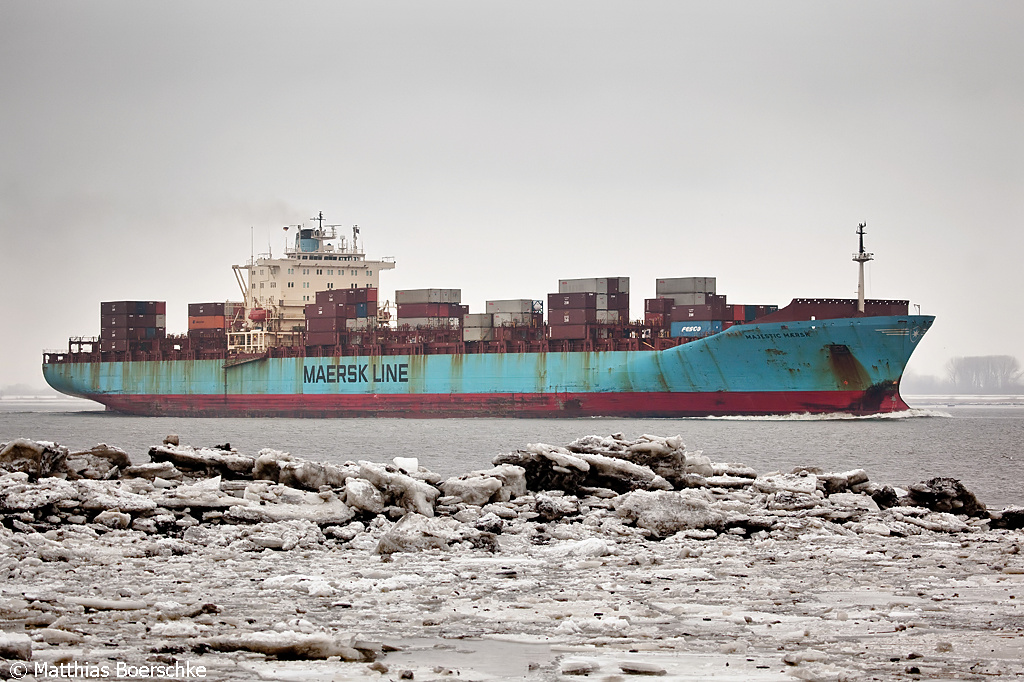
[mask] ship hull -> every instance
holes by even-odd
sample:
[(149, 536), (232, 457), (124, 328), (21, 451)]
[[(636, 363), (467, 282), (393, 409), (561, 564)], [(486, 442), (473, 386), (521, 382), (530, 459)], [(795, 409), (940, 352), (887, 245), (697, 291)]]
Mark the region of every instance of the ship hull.
[(893, 412), (908, 409), (899, 394), (899, 381), (913, 351), (934, 318), (907, 315), (744, 325), (664, 351), (645, 351), (271, 358), (233, 364), (218, 360), (187, 360), (53, 363), (42, 367), (48, 383), (59, 391), (95, 400), (120, 413), (157, 416), (224, 417), (581, 417), (601, 416), (640, 418), (844, 412), (857, 415)]

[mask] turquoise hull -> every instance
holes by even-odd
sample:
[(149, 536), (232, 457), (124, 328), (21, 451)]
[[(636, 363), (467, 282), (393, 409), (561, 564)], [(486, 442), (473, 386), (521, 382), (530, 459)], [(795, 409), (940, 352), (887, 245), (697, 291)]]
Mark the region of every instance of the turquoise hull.
[(909, 358), (934, 319), (930, 316), (901, 315), (738, 325), (723, 332), (662, 351), (571, 352), (268, 358), (233, 364), (218, 360), (189, 360), (47, 363), (42, 367), (47, 382), (58, 391), (95, 400), (115, 410), (144, 415), (235, 416), (675, 416), (843, 411), (863, 414), (906, 409), (897, 388)]

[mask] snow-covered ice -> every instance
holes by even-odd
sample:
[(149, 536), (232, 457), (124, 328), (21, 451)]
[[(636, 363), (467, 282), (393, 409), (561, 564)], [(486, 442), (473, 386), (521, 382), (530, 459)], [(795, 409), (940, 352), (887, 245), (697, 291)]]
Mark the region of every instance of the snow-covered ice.
[(215, 679), (531, 679), (631, 679), (643, 675), (682, 680), (880, 679), (1024, 677), (1022, 508), (990, 512), (952, 479), (934, 479), (900, 490), (874, 484), (863, 470), (758, 473), (739, 463), (719, 464), (686, 450), (680, 437), (616, 435), (584, 437), (564, 447), (536, 444), (494, 458), (496, 467), (444, 480), (411, 460), (325, 465), (266, 450), (253, 457), (231, 451), (166, 444), (154, 449), (155, 463), (123, 467), (116, 449), (103, 445), (75, 458), (55, 444), (16, 441), (0, 480), (0, 678), (26, 660), (43, 665), (203, 665)]

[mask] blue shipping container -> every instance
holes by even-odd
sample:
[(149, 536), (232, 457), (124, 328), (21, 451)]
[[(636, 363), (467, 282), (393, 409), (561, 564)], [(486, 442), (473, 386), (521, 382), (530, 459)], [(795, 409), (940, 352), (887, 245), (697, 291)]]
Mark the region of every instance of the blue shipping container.
[(671, 337), (701, 337), (720, 332), (722, 331), (722, 321), (708, 321), (686, 320), (688, 321), (671, 322), (670, 333)]
[(364, 318), (368, 316), (368, 307), (366, 301), (361, 303), (356, 303), (355, 305), (357, 318)]

